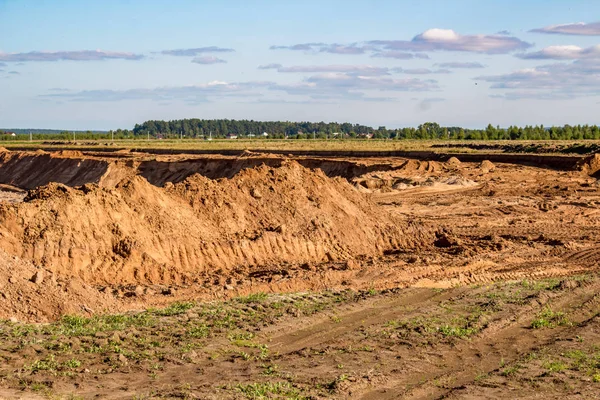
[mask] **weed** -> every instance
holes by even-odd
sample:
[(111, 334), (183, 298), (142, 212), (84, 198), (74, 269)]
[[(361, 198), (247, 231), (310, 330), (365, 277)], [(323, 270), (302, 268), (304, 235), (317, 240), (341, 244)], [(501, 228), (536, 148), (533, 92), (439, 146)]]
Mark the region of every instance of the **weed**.
[(536, 291), (547, 290), (553, 290), (557, 289), (560, 285), (560, 280), (552, 278), (551, 279), (547, 279), (536, 281), (531, 281), (525, 280), (521, 283), (524, 288)]
[(441, 334), (446, 337), (454, 337), (463, 338), (468, 337), (476, 333), (479, 331), (475, 328), (456, 326), (445, 325), (438, 328)]
[(152, 309), (148, 311), (154, 315), (163, 316), (169, 316), (178, 315), (182, 314), (195, 307), (195, 302), (177, 302), (172, 304), (168, 307), (163, 309)]
[(200, 338), (205, 338), (209, 336), (210, 331), (208, 326), (204, 324), (200, 324), (202, 325), (198, 325), (194, 326), (187, 331), (187, 335), (193, 338), (199, 339)]
[(227, 338), (231, 341), (247, 341), (253, 339), (255, 335), (253, 333), (249, 332), (237, 332), (233, 333), (230, 333)]
[(47, 390), (47, 386), (44, 383), (38, 382), (33, 382), (29, 385), (29, 389), (30, 389), (35, 392)]
[(77, 336), (91, 336), (98, 332), (120, 330), (124, 329), (131, 326), (146, 326), (151, 325), (154, 321), (149, 313), (140, 313), (129, 315), (116, 315), (94, 316), (90, 318), (74, 315), (64, 315), (59, 322), (46, 327), (47, 333), (60, 335)]
[(544, 368), (546, 368), (550, 373), (559, 372), (560, 372), (567, 369), (568, 367), (566, 364), (560, 361), (555, 361), (551, 362), (548, 362), (544, 364)]
[(262, 364), (264, 365), (260, 365), (264, 368), (264, 371), (261, 373), (264, 375), (270, 376), (278, 373), (278, 369), (279, 369), (278, 365), (274, 364), (270, 364), (268, 365)]
[(81, 361), (80, 361), (76, 359), (71, 359), (63, 363), (64, 367), (72, 369), (79, 368), (81, 365)]
[(553, 328), (557, 326), (566, 326), (571, 324), (563, 312), (556, 312), (552, 311), (548, 306), (543, 310), (537, 316), (531, 323), (531, 328), (535, 329), (546, 328)]
[(480, 382), (487, 378), (488, 376), (488, 374), (484, 372), (480, 372), (475, 378), (474, 381), (476, 382)]
[(303, 396), (302, 396), (299, 391), (287, 382), (277, 382), (273, 383), (269, 382), (263, 383), (239, 384), (235, 388), (249, 399), (255, 399), (280, 398), (284, 398), (292, 400), (303, 400), (308, 398)]
[(267, 294), (263, 292), (258, 292), (244, 297), (240, 297), (236, 299), (238, 302), (247, 304), (248, 303), (261, 303), (265, 301), (268, 297), (268, 294)]
[(58, 364), (55, 359), (53, 355), (49, 355), (46, 359), (34, 361), (31, 365), (24, 367), (34, 373), (40, 371), (56, 371), (58, 368)]
[(523, 367), (519, 364), (517, 363), (513, 365), (504, 369), (501, 373), (504, 376), (513, 376)]

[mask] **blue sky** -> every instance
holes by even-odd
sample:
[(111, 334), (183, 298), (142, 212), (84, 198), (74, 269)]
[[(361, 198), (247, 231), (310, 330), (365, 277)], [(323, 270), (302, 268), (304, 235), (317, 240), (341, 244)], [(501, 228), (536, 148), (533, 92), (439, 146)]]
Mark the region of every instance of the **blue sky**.
[(148, 119), (215, 118), (274, 120), (346, 121), (376, 126), (400, 127), (414, 126), (427, 121), (470, 127), (500, 125), (600, 123), (600, 1), (504, 0), (339, 1), (335, 0), (271, 1), (135, 1), (42, 1), (0, 0), (0, 128), (104, 129), (129, 128)]

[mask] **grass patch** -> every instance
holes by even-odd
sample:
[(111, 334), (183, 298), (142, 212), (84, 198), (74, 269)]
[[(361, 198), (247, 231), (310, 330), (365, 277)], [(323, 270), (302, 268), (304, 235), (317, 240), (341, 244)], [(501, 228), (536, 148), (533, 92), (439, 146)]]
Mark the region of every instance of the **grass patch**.
[(546, 370), (550, 373), (554, 373), (563, 371), (567, 369), (568, 369), (568, 365), (564, 363), (561, 361), (550, 361), (552, 362), (547, 362), (543, 365)]
[(571, 324), (563, 312), (555, 312), (548, 307), (541, 311), (531, 323), (531, 328), (534, 329), (549, 328), (553, 328), (559, 326), (570, 326)]
[(170, 316), (183, 314), (197, 305), (193, 302), (176, 302), (167, 307), (163, 309), (149, 309), (149, 313), (160, 316)]
[(236, 300), (241, 303), (245, 304), (252, 303), (261, 303), (265, 301), (268, 297), (268, 294), (263, 292), (259, 292), (243, 297), (238, 297)]
[(301, 394), (298, 389), (294, 388), (289, 382), (277, 382), (273, 383), (269, 382), (264, 383), (238, 384), (235, 388), (244, 395), (248, 399), (259, 399), (282, 398), (293, 400), (300, 400), (309, 399)]

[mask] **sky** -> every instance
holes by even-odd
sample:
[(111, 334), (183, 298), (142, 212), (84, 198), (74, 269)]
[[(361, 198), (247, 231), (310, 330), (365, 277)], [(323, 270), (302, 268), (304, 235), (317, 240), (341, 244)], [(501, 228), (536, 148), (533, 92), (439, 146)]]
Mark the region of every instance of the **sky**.
[(418, 125), (430, 121), (446, 126), (479, 127), (521, 125), (600, 124), (600, 1), (517, 0), (342, 0), (297, 1), (243, 0), (118, 0), (89, 1), (72, 0), (0, 0), (0, 128), (34, 128), (92, 130), (126, 129), (150, 119), (167, 120), (186, 118), (347, 122), (392, 128)]

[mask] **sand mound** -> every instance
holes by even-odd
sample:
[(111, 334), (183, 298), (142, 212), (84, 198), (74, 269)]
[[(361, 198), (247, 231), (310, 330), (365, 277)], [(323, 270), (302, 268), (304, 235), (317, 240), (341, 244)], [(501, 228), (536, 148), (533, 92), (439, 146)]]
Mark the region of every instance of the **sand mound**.
[(585, 158), (577, 164), (577, 168), (583, 172), (589, 175), (596, 175), (600, 169), (600, 154), (593, 154)]
[(0, 153), (5, 152), (9, 152), (9, 150), (5, 148), (0, 146)]
[(81, 151), (75, 150), (61, 150), (59, 151), (51, 153), (56, 157), (76, 158), (80, 158), (84, 157), (84, 155)]
[(496, 167), (492, 162), (488, 160), (483, 160), (479, 166), (479, 167), (483, 173), (488, 173), (494, 171)]
[(441, 172), (446, 170), (442, 163), (435, 161), (426, 161), (412, 160), (407, 160), (407, 161), (398, 168), (394, 169), (409, 172), (426, 172), (430, 173)]
[(77, 278), (66, 278), (58, 276), (50, 271), (36, 267), (32, 264), (18, 258), (7, 255), (4, 251), (0, 250), (0, 317), (5, 319), (14, 318), (18, 320), (42, 322), (53, 320), (64, 314), (90, 314), (94, 312), (99, 312), (107, 308), (118, 309), (117, 303), (113, 296), (99, 291)]
[(164, 189), (152, 185), (140, 176), (129, 177), (111, 189), (90, 184), (77, 188), (52, 184), (31, 191), (23, 204), (0, 207), (0, 246), (10, 253), (33, 261), (62, 276), (77, 276), (89, 283), (178, 283), (197, 279), (199, 275), (224, 274), (231, 270), (246, 271), (260, 266), (330, 262), (360, 256), (377, 256), (388, 250), (413, 247), (433, 243), (433, 233), (415, 224), (391, 217), (388, 213), (379, 210), (363, 195), (342, 178), (330, 179), (322, 172), (307, 169), (295, 162), (284, 162), (280, 168), (260, 167), (242, 171), (231, 179), (212, 180), (196, 174), (177, 184), (167, 183)]
[(449, 166), (453, 167), (457, 167), (461, 165), (461, 163), (459, 159), (455, 157), (450, 157), (446, 162)]

